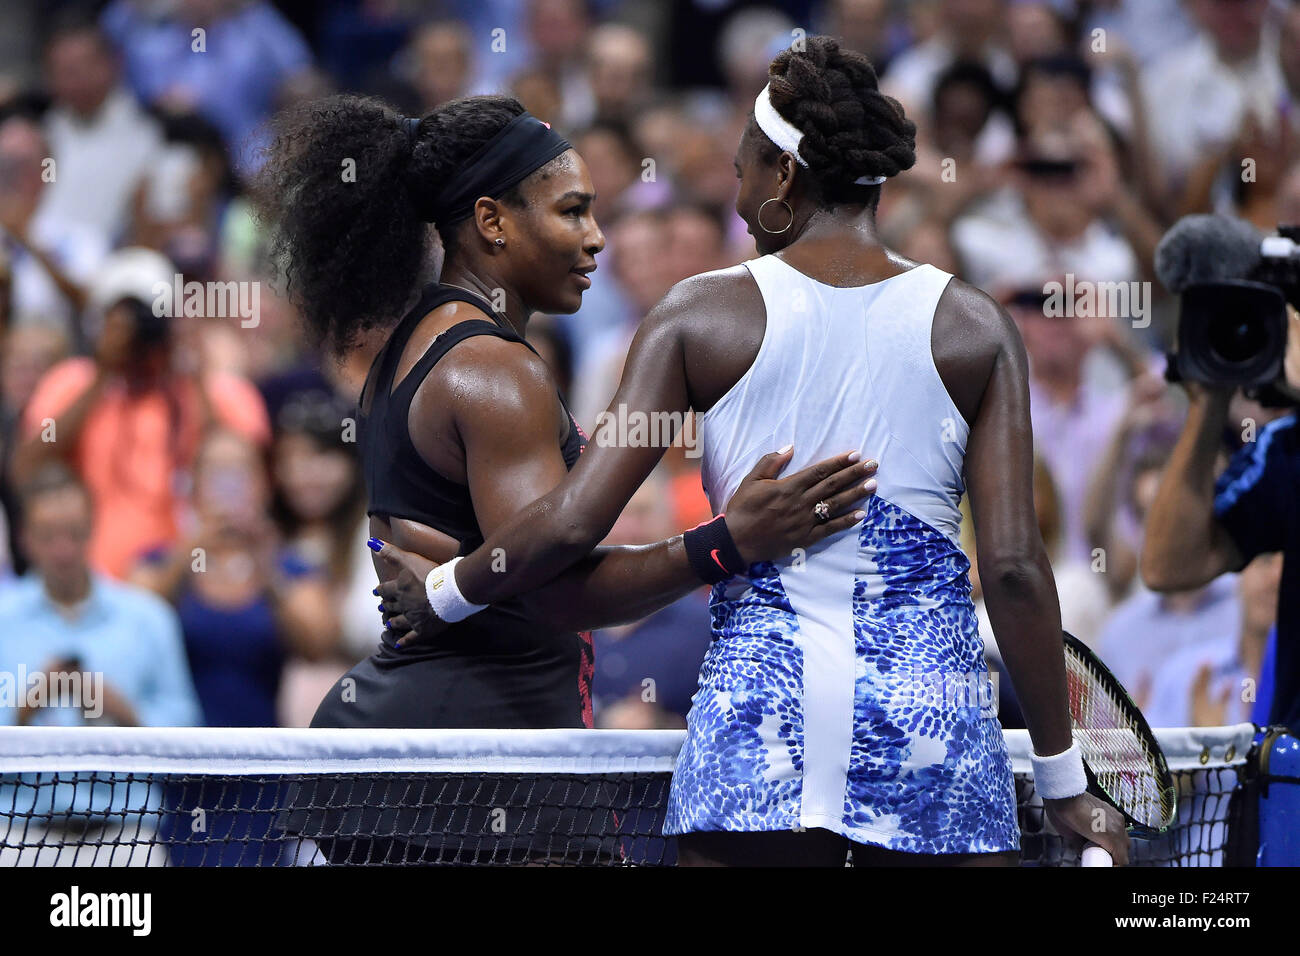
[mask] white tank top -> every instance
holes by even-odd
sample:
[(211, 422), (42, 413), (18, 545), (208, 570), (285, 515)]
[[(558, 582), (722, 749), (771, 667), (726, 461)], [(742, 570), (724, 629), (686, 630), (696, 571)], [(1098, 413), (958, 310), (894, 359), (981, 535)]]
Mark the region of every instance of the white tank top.
[(715, 513), (720, 512), (759, 457), (793, 442), (795, 455), (783, 474), (790, 474), (826, 457), (855, 449), (879, 463), (877, 495), (956, 541), (959, 533), (963, 463), (969, 427), (942, 382), (932, 357), (931, 330), (935, 307), (952, 276), (928, 264), (867, 286), (838, 288), (813, 280), (771, 254), (745, 263), (760, 288), (766, 308), (766, 331), (752, 367), (699, 421), (703, 483)]

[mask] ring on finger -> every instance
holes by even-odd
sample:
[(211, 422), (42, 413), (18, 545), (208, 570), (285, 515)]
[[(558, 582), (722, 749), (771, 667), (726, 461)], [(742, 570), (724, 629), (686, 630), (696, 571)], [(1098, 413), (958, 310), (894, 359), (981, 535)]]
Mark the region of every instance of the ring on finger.
[(820, 500), (814, 507), (813, 511), (816, 518), (819, 523), (824, 523), (830, 519), (830, 505), (826, 500)]

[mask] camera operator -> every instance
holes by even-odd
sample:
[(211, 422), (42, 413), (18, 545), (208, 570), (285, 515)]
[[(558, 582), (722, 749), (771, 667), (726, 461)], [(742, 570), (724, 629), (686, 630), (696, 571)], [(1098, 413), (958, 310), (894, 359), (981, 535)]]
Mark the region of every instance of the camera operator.
[[(144, 550), (173, 544), (196, 450), (207, 428), (216, 421), (263, 446), (269, 441), (269, 426), (263, 401), (251, 383), (231, 374), (184, 369), (186, 354), (167, 316), (155, 316), (151, 307), (156, 283), (171, 284), (175, 268), (162, 255), (142, 248), (116, 252), (90, 292), (105, 314), (93, 357), (74, 357), (58, 363), (43, 376), (23, 411), (19, 444), (12, 467), (15, 481), (21, 483), (52, 459), (63, 461), (77, 472), (93, 494), (95, 519), (90, 545), (91, 562), (97, 570), (121, 580)], [(198, 342), (190, 354), (203, 355)]]
[[(1266, 424), (1234, 454), (1227, 468), (1216, 479), (1214, 461), (1227, 428), (1239, 429), (1244, 423), (1229, 421), (1229, 407), (1237, 388), (1233, 383), (1183, 379), (1190, 409), (1148, 515), (1140, 567), (1143, 580), (1157, 592), (1200, 587), (1223, 573), (1238, 571), (1260, 554), (1284, 553), (1278, 606), (1274, 690), (1268, 722), (1300, 729), (1300, 434), (1294, 409)], [(1200, 283), (1241, 278), (1251, 274), (1242, 264), (1249, 262), (1249, 233), (1241, 242), (1240, 224), (1217, 217), (1188, 217), (1201, 220), (1199, 233), (1183, 230), (1182, 270), (1175, 276), (1162, 269), (1161, 278), (1175, 293)], [(1288, 291), (1280, 376), (1271, 383), (1279, 399), (1300, 402), (1300, 317), (1295, 308), (1296, 293), (1294, 285)], [(1184, 294), (1182, 323), (1188, 321), (1190, 295), (1206, 301), (1203, 286)], [(1246, 311), (1225, 310), (1223, 317), (1242, 329), (1247, 323)], [(1186, 220), (1175, 226), (1162, 245), (1176, 237)], [(1187, 342), (1180, 327), (1180, 360)]]

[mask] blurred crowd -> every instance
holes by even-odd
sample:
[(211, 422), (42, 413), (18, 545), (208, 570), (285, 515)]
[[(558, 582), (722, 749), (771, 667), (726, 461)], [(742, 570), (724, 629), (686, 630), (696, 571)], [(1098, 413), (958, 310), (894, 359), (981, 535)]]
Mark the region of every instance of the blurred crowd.
[[(613, 393), (635, 325), (675, 281), (756, 255), (734, 203), (733, 153), (772, 55), (804, 35), (827, 33), (866, 53), (919, 128), (917, 165), (884, 187), (878, 222), (886, 245), (972, 281), (1002, 302), (1018, 324), (1030, 359), (1038, 519), (1052, 558), (1066, 628), (1098, 650), (1157, 726), (1219, 725), (1258, 716), (1267, 686), (1280, 554), (1190, 593), (1153, 594), (1136, 575), (1144, 518), (1184, 410), (1162, 377), (1176, 306), (1153, 279), (1154, 246), (1177, 216), (1196, 211), (1230, 212), (1267, 230), (1300, 219), (1300, 3), (1283, 0), (557, 0), (115, 0), (105, 3), (12, 0), (0, 10), (0, 566), (0, 671), (84, 669), (105, 674), (105, 720), (121, 724), (305, 725), (329, 684), (376, 645), (379, 632), (355, 430), (355, 401), (379, 338), (335, 364), (303, 337), (271, 271), (246, 185), (258, 168), (266, 121), (277, 109), (342, 89), (381, 96), (415, 116), (459, 95), (506, 90), (566, 134), (589, 164), (608, 247), (577, 315), (537, 318), (529, 329), (588, 434)], [(682, 727), (710, 629), (704, 589), (640, 623), (597, 633), (597, 723), (617, 727)], [(675, 534), (708, 516), (695, 457), (678, 447), (640, 490), (611, 534), (611, 543), (645, 543)], [(1151, 292), (1145, 307), (1109, 313), (1101, 301), (1059, 317), (1045, 304), (1048, 283), (1133, 283)], [(152, 316), (157, 289), (187, 282), (255, 292), (247, 312), (188, 297), (172, 319)], [(1231, 420), (1261, 426), (1284, 412), (1240, 399)], [(0, 722), (80, 720), (80, 716), (6, 712)], [(1225, 434), (1223, 461), (1253, 431)], [(1005, 695), (1003, 724), (1019, 725), (1013, 696)]]

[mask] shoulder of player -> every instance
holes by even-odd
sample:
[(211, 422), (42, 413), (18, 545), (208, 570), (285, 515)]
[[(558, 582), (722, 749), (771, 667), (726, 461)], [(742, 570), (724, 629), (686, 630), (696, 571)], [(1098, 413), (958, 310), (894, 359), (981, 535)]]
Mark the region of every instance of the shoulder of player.
[(542, 401), (555, 395), (557, 386), (549, 366), (524, 343), (486, 333), (465, 338), (439, 360), (435, 389), (453, 400), (455, 407), (464, 412), (514, 412), (537, 405)]
[(949, 282), (940, 298), (935, 311), (935, 342), (950, 342), (966, 352), (993, 358), (1005, 350), (1019, 351), (1023, 346), (1013, 319), (999, 303), (982, 290), (954, 276)]
[(685, 339), (699, 331), (716, 332), (720, 320), (754, 315), (755, 309), (763, 309), (763, 299), (758, 286), (747, 268), (739, 265), (691, 276), (674, 284), (642, 322), (642, 332), (646, 334), (671, 335)]

